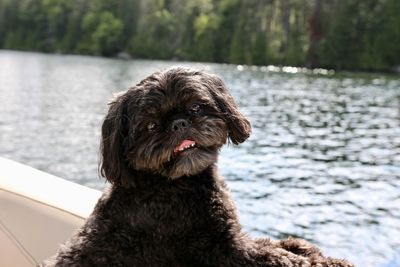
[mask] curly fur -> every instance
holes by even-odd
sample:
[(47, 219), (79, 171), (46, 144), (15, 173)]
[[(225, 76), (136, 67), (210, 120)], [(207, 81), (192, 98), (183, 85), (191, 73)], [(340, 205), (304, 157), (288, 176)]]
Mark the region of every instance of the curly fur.
[[(324, 257), (318, 248), (303, 240), (290, 238), (282, 241), (274, 241), (266, 238), (252, 239), (242, 231), (234, 204), (222, 179), (218, 174), (216, 163), (219, 149), (229, 140), (236, 144), (246, 141), (251, 132), (250, 122), (239, 112), (236, 104), (223, 83), (217, 76), (194, 70), (175, 68), (162, 72), (158, 72), (148, 77), (116, 98), (110, 105), (109, 111), (103, 123), (101, 149), (102, 154), (101, 173), (112, 185), (103, 195), (85, 224), (66, 244), (61, 247), (56, 255), (44, 262), (43, 266), (209, 266), (352, 266), (349, 262)], [(183, 140), (196, 141), (196, 147), (180, 152), (176, 149)]]

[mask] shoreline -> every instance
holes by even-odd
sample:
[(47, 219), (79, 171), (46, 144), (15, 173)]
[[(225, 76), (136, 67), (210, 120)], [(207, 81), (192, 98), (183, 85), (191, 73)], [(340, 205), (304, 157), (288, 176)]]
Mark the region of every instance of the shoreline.
[(189, 63), (218, 64), (236, 66), (241, 70), (252, 68), (259, 68), (262, 70), (266, 68), (267, 71), (289, 73), (295, 74), (298, 73), (321, 75), (341, 75), (345, 76), (349, 75), (384, 75), (393, 76), (396, 78), (400, 78), (400, 65), (391, 69), (378, 71), (374, 70), (356, 69), (339, 69), (319, 67), (298, 66), (276, 65), (247, 65), (242, 63), (240, 64), (224, 62), (196, 61), (173, 57), (168, 59), (162, 58), (137, 58), (125, 52), (120, 52), (113, 56), (107, 56), (88, 54), (68, 53), (56, 52), (58, 51), (50, 52), (31, 50), (3, 49), (0, 49), (0, 51), (35, 53), (50, 55), (71, 56), (79, 56), (109, 59), (114, 59), (124, 61), (142, 60), (157, 61), (171, 61)]

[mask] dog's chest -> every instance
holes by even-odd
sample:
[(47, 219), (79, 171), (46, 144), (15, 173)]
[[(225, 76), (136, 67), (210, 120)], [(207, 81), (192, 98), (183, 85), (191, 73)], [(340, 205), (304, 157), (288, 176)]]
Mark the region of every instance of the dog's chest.
[(216, 209), (220, 209), (217, 194), (208, 188), (203, 187), (195, 188), (190, 187), (182, 188), (168, 188), (155, 189), (151, 191), (141, 192), (136, 192), (134, 203), (128, 214), (131, 225), (136, 231), (143, 231), (156, 237), (161, 238), (177, 237), (199, 233), (205, 229), (209, 230), (215, 226), (212, 214)]

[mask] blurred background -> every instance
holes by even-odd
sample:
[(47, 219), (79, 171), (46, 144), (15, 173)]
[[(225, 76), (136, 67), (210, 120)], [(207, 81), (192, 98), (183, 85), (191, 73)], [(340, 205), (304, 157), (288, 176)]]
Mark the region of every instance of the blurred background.
[(0, 116), (0, 156), (16, 160), (47, 172), (96, 189), (102, 189), (107, 185), (97, 174), (100, 127), (113, 93), (127, 88), (155, 71), (177, 65), (198, 68), (221, 75), (254, 127), (250, 140), (239, 146), (228, 145), (222, 150), (219, 165), (236, 201), (244, 228), (253, 235), (280, 238), (298, 236), (317, 244), (330, 256), (347, 258), (359, 266), (400, 267), (400, 75), (400, 0), (331, 0), (258, 0), (146, 0), (94, 1), (74, 0), (0, 0)]
[(0, 0), (0, 48), (47, 52), (142, 58), (173, 59), (255, 65), (272, 64), (358, 70), (400, 71), (400, 0), (329, 0), (188, 0), (91, 0)]

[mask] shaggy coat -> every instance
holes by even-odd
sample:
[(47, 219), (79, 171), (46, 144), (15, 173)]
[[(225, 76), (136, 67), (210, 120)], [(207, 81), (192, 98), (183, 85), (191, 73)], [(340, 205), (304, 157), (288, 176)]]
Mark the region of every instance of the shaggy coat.
[(216, 162), (220, 148), (229, 140), (235, 144), (245, 141), (251, 133), (250, 123), (239, 111), (236, 104), (223, 83), (217, 76), (194, 70), (175, 68), (162, 72), (158, 72), (148, 77), (116, 98), (110, 105), (109, 111), (103, 123), (101, 149), (102, 154), (101, 173), (112, 185), (103, 195), (85, 224), (66, 244), (61, 247), (56, 255), (45, 262), (43, 266), (183, 266), (272, 266), (353, 266), (345, 261), (324, 257), (317, 248), (303, 240), (290, 238), (282, 241), (273, 241), (269, 239), (252, 239), (242, 231), (234, 204), (223, 180), (218, 174)]

